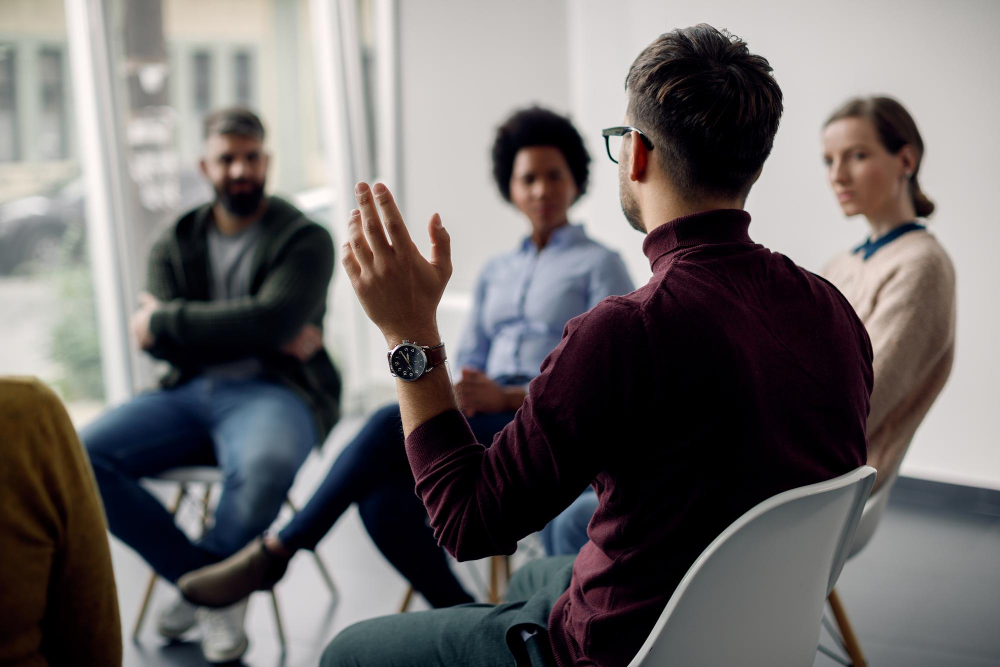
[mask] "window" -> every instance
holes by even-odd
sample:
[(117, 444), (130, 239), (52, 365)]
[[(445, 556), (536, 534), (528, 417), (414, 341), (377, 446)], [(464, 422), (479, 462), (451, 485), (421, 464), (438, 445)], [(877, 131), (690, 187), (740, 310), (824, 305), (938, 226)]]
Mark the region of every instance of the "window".
[(211, 54), (206, 51), (196, 51), (193, 55), (194, 109), (199, 116), (206, 114), (212, 107), (212, 80), (211, 71), (212, 61)]
[(378, 120), (377, 113), (378, 95), (377, 64), (374, 8), (372, 0), (357, 0), (357, 11), (361, 74), (364, 110), (368, 131), (364, 148), (367, 152), (372, 176), (383, 174), (378, 160), (379, 154)]
[(16, 101), (16, 53), (12, 44), (0, 43), (0, 162), (12, 162), (18, 160), (20, 156)]
[(251, 85), (252, 78), (251, 67), (251, 58), (249, 53), (245, 51), (237, 51), (234, 55), (234, 99), (236, 104), (241, 106), (250, 107), (252, 102)]
[(85, 190), (75, 158), (69, 99), (71, 71), (67, 55), (64, 3), (59, 0), (33, 0), (26, 4), (0, 0), (0, 25), (8, 41), (0, 41), (0, 310), (5, 315), (0, 323), (0, 375), (35, 375), (55, 389), (63, 400), (75, 425), (85, 425), (103, 406), (105, 394), (95, 292), (87, 245)]
[(68, 157), (67, 123), (63, 52), (54, 48), (43, 48), (39, 54), (39, 80), (41, 96), (38, 135), (39, 157), (43, 160), (62, 160)]

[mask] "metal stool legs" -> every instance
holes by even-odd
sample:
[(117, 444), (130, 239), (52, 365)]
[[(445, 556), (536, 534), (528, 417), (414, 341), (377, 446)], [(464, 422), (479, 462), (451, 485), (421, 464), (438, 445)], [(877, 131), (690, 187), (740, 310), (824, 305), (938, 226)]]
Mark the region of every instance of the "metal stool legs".
[[(316, 550), (314, 548), (311, 553), (318, 570), (333, 599), (336, 600), (338, 595), (336, 587), (324, 563)], [(298, 509), (293, 503), (290, 498), (286, 498), (285, 504), (288, 506), (294, 516), (298, 514)]]
[[(149, 606), (158, 576), (154, 571), (150, 576), (141, 607), (135, 623), (132, 636), (133, 641), (137, 641)], [(180, 506), (180, 504), (187, 491), (185, 484), (180, 484), (178, 490), (177, 494), (169, 510), (171, 517), (175, 517)]]
[[(133, 640), (137, 641), (146, 616), (158, 576), (155, 572), (151, 572), (141, 607), (132, 634)], [(332, 597), (335, 601), (337, 597), (337, 589), (326, 567), (319, 555), (314, 551), (312, 555), (322, 578)], [(286, 640), (278, 602), (275, 593), (271, 589), (270, 594), (275, 620), (276, 629), (282, 651), (286, 646)], [(200, 506), (201, 530), (203, 534), (209, 518), (209, 507), (212, 485), (206, 484), (205, 492), (201, 499)], [(181, 482), (177, 494), (169, 510), (172, 517), (176, 517), (182, 501), (189, 491), (188, 484)], [(290, 498), (286, 498), (285, 503), (294, 514), (298, 514), (298, 510), (292, 502)]]

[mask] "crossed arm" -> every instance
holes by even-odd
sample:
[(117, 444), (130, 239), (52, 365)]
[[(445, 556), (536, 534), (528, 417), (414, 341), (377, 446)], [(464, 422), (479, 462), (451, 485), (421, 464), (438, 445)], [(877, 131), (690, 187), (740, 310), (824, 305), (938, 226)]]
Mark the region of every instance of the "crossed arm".
[(181, 298), (166, 247), (158, 244), (150, 257), (148, 283), (151, 292), (140, 295), (140, 305), (131, 322), (133, 333), (140, 347), (154, 356), (178, 365), (214, 363), (275, 351), (294, 356), (304, 362), (322, 347), (322, 330), (312, 321), (323, 305), (333, 266), (333, 247), (328, 235), (316, 226), (300, 231), (286, 256), (270, 272), (257, 294), (245, 298), (222, 302), (191, 301)]

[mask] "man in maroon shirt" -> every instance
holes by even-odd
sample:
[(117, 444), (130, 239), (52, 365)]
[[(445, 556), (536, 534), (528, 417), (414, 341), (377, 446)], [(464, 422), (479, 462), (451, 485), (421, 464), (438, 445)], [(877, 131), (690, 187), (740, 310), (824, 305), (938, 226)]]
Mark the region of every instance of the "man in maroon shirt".
[[(743, 204), (771, 149), (782, 109), (782, 95), (765, 58), (750, 54), (744, 41), (702, 24), (663, 35), (641, 53), (628, 72), (626, 126), (605, 130), (611, 158), (619, 163), (621, 206), (630, 225), (646, 234), (643, 244), (654, 277), (631, 295), (609, 298), (568, 324), (561, 343), (544, 362), (517, 417), (487, 448), (477, 443), (456, 404), (446, 372), (426, 372), (442, 359), (435, 310), (451, 272), (450, 240), (437, 214), (430, 219), (431, 259), (421, 258), (386, 187), (358, 184), (343, 262), (362, 304), (385, 335), (398, 388), (409, 462), (438, 540), (459, 560), (514, 552), (518, 540), (545, 525), (591, 484), (601, 502), (589, 526), (589, 540), (576, 559), (539, 561), (522, 568), (511, 585), (513, 602), (496, 606), (473, 605), (372, 620), (348, 628), (328, 646), (322, 665), (622, 665), (631, 661), (692, 561), (724, 528), (757, 503), (784, 490), (839, 476), (866, 462), (865, 424), (872, 381), (870, 342), (851, 306), (832, 285), (750, 240)], [(610, 137), (622, 137), (620, 148), (612, 152)]]

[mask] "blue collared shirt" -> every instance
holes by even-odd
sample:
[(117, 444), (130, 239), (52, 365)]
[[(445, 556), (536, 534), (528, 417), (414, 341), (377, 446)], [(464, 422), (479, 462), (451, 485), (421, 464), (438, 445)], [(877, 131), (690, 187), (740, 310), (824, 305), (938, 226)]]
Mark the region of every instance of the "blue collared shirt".
[(490, 378), (519, 377), (531, 378), (537, 375), (542, 361), (559, 344), (565, 324), (572, 318), (589, 310), (607, 296), (627, 294), (634, 289), (624, 263), (618, 254), (589, 238), (581, 225), (567, 225), (554, 230), (546, 247), (539, 251), (530, 237), (524, 239), (518, 249), (488, 260), (478, 279), (473, 297), (473, 309), (456, 356), (457, 368), (470, 367), (484, 371)]

